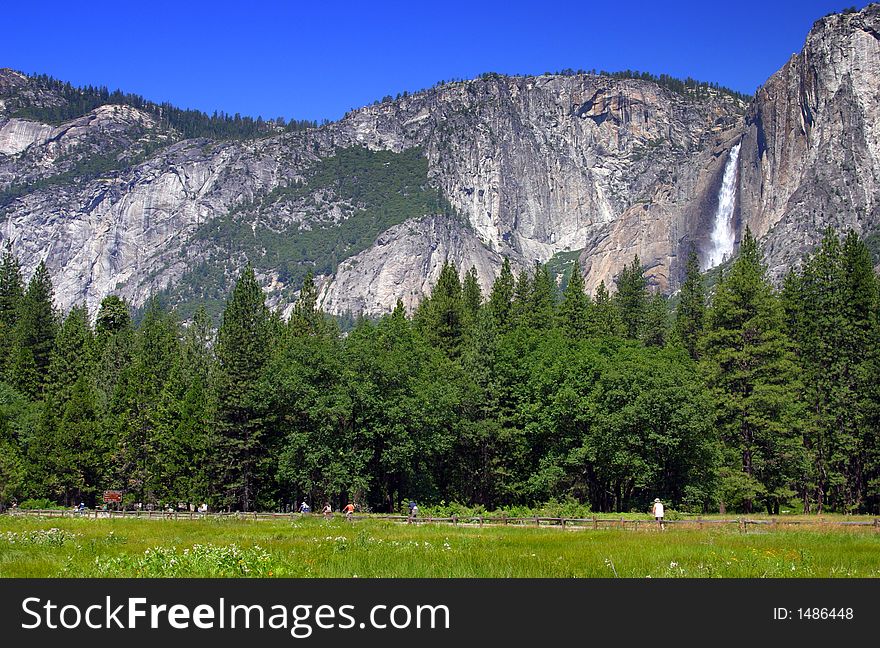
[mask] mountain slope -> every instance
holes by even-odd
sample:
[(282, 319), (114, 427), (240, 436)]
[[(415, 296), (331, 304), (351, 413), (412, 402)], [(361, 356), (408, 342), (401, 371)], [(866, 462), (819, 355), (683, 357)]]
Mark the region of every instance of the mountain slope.
[(263, 122), (246, 130), (247, 138), (187, 138), (187, 133), (205, 132), (205, 120), (171, 122), (161, 108), (128, 98), (126, 105), (100, 105), (56, 125), (22, 117), (70, 113), (77, 96), (50, 83), (0, 69), (0, 240), (10, 242), (28, 270), (44, 258), (57, 280), (56, 299), (63, 309), (83, 300), (93, 311), (102, 297), (114, 291), (139, 306), (153, 293), (182, 306), (201, 299), (219, 304), (233, 277), (247, 261), (254, 265), (273, 305), (288, 308), (307, 269), (318, 273), (323, 304), (331, 312), (376, 314), (390, 310), (399, 297), (411, 308), (429, 290), (444, 260), (475, 267), (484, 290), (489, 287), (505, 255), (519, 268), (579, 251), (588, 289), (612, 279), (638, 253), (653, 284), (665, 291), (677, 288), (685, 255), (693, 242), (706, 258), (721, 180), (731, 147), (741, 142), (734, 215), (737, 233), (747, 224), (762, 238), (776, 276), (814, 244), (826, 224), (855, 227), (862, 235), (878, 231), (878, 97), (880, 9), (874, 4), (861, 12), (831, 16), (816, 22), (803, 49), (766, 83), (749, 106), (735, 95), (714, 88), (676, 86), (649, 79), (587, 74), (510, 77), (492, 75), (448, 84), (353, 111), (337, 122), (293, 131)]
[(861, 11), (828, 16), (815, 24), (801, 53), (795, 55), (760, 89), (749, 111), (742, 149), (739, 218), (765, 241), (765, 255), (776, 278), (819, 242), (826, 225), (842, 230), (852, 228), (866, 236), (880, 230), (880, 5), (874, 4)]

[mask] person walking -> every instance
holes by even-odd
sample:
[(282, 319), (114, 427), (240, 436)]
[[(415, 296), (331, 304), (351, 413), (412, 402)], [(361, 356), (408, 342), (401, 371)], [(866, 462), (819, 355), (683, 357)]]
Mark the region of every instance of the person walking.
[(664, 506), (659, 498), (655, 498), (652, 509), (652, 513), (659, 525), (661, 530), (665, 530), (665, 526), (663, 521), (664, 517)]
[(351, 503), (349, 503), (344, 507), (343, 512), (345, 515), (346, 519), (350, 519), (354, 511), (355, 506)]
[(322, 510), (323, 516), (324, 514), (325, 519), (329, 519), (332, 515), (332, 508), (329, 502), (327, 502)]

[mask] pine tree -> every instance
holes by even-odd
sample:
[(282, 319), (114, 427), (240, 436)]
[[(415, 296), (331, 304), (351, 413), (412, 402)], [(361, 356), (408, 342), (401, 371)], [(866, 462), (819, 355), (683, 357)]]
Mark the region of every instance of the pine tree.
[(518, 273), (511, 303), (510, 319), (514, 327), (525, 326), (529, 325), (530, 309), (532, 305), (532, 292), (533, 284), (527, 272), (523, 269)]
[(666, 300), (661, 294), (657, 293), (649, 298), (646, 310), (643, 330), (641, 338), (644, 342), (646, 346), (662, 347), (666, 345), (669, 328), (669, 311)]
[(442, 350), (450, 357), (457, 357), (463, 332), (464, 307), (462, 300), (462, 288), (456, 268), (453, 264), (446, 262), (441, 270), (437, 284), (429, 297), (420, 307), (417, 314), (418, 327), (431, 345)]
[(512, 326), (511, 319), (511, 307), (515, 286), (515, 282), (509, 259), (505, 257), (500, 273), (493, 284), (489, 299), (488, 306), (494, 318), (496, 329), (500, 331), (508, 330)]
[(852, 408), (849, 416), (842, 418), (849, 425), (853, 440), (853, 450), (847, 457), (843, 469), (846, 476), (846, 488), (841, 494), (843, 508), (847, 510), (866, 510), (872, 485), (880, 484), (880, 466), (871, 465), (870, 451), (880, 437), (880, 427), (873, 422), (871, 413), (880, 401), (872, 397), (880, 376), (876, 371), (880, 357), (880, 292), (870, 252), (865, 243), (855, 232), (849, 231), (844, 240), (842, 251), (842, 261), (844, 274), (843, 305), (846, 322), (846, 332), (843, 338), (842, 355), (847, 358), (849, 366), (843, 379), (852, 396), (850, 402)]
[(708, 385), (714, 397), (720, 435), (726, 452), (728, 470), (721, 491), (737, 492), (742, 507), (750, 513), (756, 500), (762, 501), (771, 513), (778, 513), (779, 506), (795, 494), (791, 488), (802, 467), (803, 456), (796, 425), (799, 419), (797, 367), (788, 339), (783, 330), (783, 310), (767, 279), (756, 241), (747, 227), (743, 237), (738, 258), (718, 287), (707, 318), (707, 330), (702, 351)]
[(617, 291), (614, 301), (618, 309), (623, 326), (625, 336), (630, 339), (637, 339), (641, 336), (645, 323), (645, 317), (648, 301), (647, 282), (643, 275), (643, 271), (637, 255), (630, 265), (623, 269), (617, 279)]
[(466, 273), (462, 286), (463, 328), (467, 331), (474, 325), (483, 300), (476, 269), (473, 265), (470, 270)]
[(210, 449), (208, 430), (210, 423), (208, 384), (212, 363), (212, 336), (210, 320), (203, 306), (199, 306), (186, 330), (180, 351), (174, 359), (170, 374), (160, 395), (153, 418), (155, 428), (152, 443), (155, 453), (150, 488), (160, 499), (174, 501), (204, 502), (209, 496), (210, 472), (206, 469), (210, 464)]
[(555, 319), (556, 299), (557, 287), (545, 265), (536, 264), (530, 297), (530, 306), (528, 313), (527, 321), (530, 327), (535, 330), (545, 330), (552, 327)]
[(45, 393), (45, 401), (37, 430), (29, 446), (34, 476), (44, 487), (68, 505), (84, 500), (93, 505), (105, 471), (108, 445), (102, 436), (95, 384), (94, 338), (89, 323), (87, 310), (83, 307), (74, 307), (60, 327), (51, 354)]
[(0, 267), (0, 380), (2, 380), (8, 361), (9, 355), (12, 349), (13, 333), (18, 316), (19, 309), (24, 293), (23, 281), (19, 264), (10, 249), (4, 253)]
[(797, 339), (806, 384), (805, 397), (810, 409), (803, 439), (811, 454), (812, 470), (806, 477), (804, 490), (805, 510), (814, 502), (819, 513), (828, 506), (848, 511), (860, 509), (867, 499), (866, 448), (871, 445), (871, 429), (870, 402), (872, 357), (876, 355), (877, 327), (877, 289), (869, 251), (856, 234), (850, 232), (842, 246), (835, 231), (829, 227), (818, 250), (805, 265), (801, 275), (787, 277), (784, 291), (788, 325)]
[(96, 333), (100, 336), (112, 335), (123, 329), (127, 328), (131, 326), (131, 316), (127, 306), (121, 298), (115, 295), (109, 295), (102, 300), (96, 318)]
[(572, 268), (572, 272), (563, 294), (562, 300), (559, 306), (557, 321), (560, 328), (572, 339), (583, 339), (588, 336), (589, 329), (590, 309), (591, 305), (589, 296), (585, 293), (584, 282), (579, 265), (576, 261)]
[(260, 378), (269, 356), (271, 336), (269, 312), (252, 268), (248, 266), (239, 278), (227, 303), (217, 337), (216, 352), (216, 369), (213, 382), (213, 392), (216, 403), (214, 464), (216, 469), (216, 487), (226, 490), (218, 504), (239, 508), (246, 511), (252, 510), (259, 500), (260, 479), (266, 469), (266, 456), (264, 450), (264, 434), (258, 389)]
[(313, 335), (320, 332), (323, 315), (318, 307), (318, 293), (315, 285), (313, 272), (309, 270), (305, 277), (289, 323), (291, 331), (298, 335), (309, 334)]
[(53, 289), (46, 265), (42, 261), (38, 266), (21, 301), (18, 320), (13, 331), (13, 345), (11, 363), (7, 371), (11, 383), (20, 391), (34, 400), (41, 396), (47, 377), (47, 373), (57, 325), (53, 302)]
[(700, 271), (699, 261), (696, 250), (692, 247), (688, 256), (686, 271), (686, 277), (679, 294), (679, 302), (676, 310), (673, 337), (677, 344), (681, 344), (695, 360), (699, 359), (699, 347), (705, 324), (706, 298), (703, 277)]
[(623, 337), (623, 325), (618, 311), (603, 281), (602, 280), (597, 288), (594, 303), (592, 308), (589, 328), (591, 337)]

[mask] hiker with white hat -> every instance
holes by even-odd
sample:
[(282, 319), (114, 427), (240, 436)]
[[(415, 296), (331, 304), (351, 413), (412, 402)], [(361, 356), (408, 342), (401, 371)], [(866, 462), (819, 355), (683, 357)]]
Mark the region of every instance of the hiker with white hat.
[(664, 506), (660, 499), (656, 498), (653, 503), (652, 512), (661, 529), (665, 531), (665, 527), (663, 523), (664, 513)]

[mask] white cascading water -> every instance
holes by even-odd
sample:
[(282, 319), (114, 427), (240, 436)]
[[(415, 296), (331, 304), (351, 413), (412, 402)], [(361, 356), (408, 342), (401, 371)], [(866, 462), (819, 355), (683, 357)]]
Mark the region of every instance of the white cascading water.
[(718, 205), (714, 220), (714, 225), (711, 235), (711, 246), (706, 263), (706, 269), (715, 267), (731, 256), (734, 250), (735, 235), (732, 220), (736, 194), (737, 168), (738, 158), (741, 144), (737, 143), (730, 151), (718, 197)]

